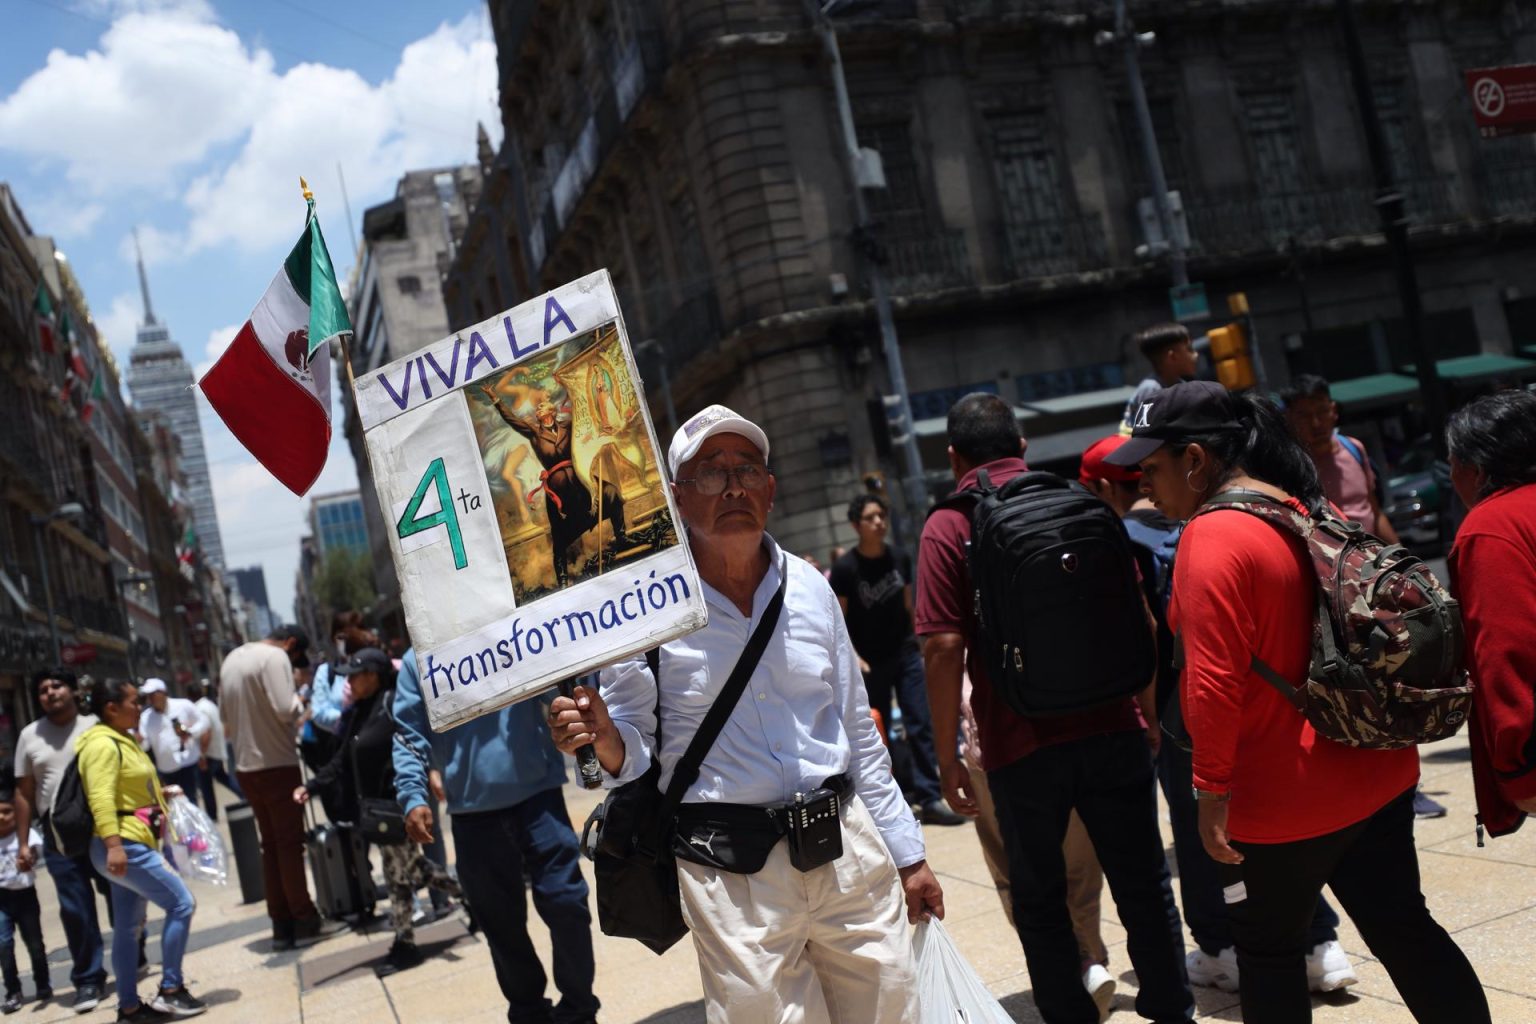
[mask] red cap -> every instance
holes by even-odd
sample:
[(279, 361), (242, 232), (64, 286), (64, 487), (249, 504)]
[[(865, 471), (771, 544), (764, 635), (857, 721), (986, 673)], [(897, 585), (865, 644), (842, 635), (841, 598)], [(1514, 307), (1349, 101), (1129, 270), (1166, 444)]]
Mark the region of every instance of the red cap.
[(1087, 485), (1096, 479), (1104, 479), (1113, 483), (1128, 482), (1139, 482), (1141, 473), (1138, 468), (1115, 465), (1104, 460), (1131, 438), (1120, 435), (1111, 435), (1095, 442), (1083, 453), (1079, 477), (1080, 482)]

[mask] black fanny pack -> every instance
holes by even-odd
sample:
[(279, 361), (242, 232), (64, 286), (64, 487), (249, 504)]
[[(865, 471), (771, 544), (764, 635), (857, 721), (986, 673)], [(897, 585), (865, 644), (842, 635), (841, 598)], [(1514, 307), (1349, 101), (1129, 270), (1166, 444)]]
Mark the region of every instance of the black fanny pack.
[(828, 779), (823, 786), (807, 794), (799, 794), (795, 802), (766, 806), (756, 806), (716, 802), (680, 804), (677, 813), (677, 827), (671, 848), (677, 859), (734, 873), (751, 874), (761, 870), (777, 842), (788, 836), (792, 865), (804, 872), (837, 859), (842, 853), (841, 810), (853, 791), (852, 781), (845, 773)]

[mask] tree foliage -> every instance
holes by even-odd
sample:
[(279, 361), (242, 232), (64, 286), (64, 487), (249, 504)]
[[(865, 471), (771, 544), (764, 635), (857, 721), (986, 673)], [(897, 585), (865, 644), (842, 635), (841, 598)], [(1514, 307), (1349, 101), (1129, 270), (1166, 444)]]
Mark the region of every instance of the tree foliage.
[(314, 582), (314, 595), (323, 617), (327, 620), (333, 611), (348, 609), (364, 610), (375, 602), (377, 594), (373, 579), (371, 560), (367, 551), (355, 552), (338, 547), (326, 554), (317, 571)]

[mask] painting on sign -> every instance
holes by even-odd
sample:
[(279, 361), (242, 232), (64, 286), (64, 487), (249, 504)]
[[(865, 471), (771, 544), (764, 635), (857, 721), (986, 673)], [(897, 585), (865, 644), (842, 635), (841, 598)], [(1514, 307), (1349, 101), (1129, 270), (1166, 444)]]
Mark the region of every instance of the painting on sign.
[(537, 296), (356, 378), (353, 394), (395, 566), (429, 720), (439, 730), (539, 694), (558, 683), (649, 649), (704, 625), (707, 613), (691, 551), (679, 536), (675, 506), (610, 276), (600, 270)]
[(678, 543), (658, 459), (642, 414), (642, 401), (621, 346), (616, 324), (602, 325), (468, 388), (472, 420), (518, 604), (605, 574)]

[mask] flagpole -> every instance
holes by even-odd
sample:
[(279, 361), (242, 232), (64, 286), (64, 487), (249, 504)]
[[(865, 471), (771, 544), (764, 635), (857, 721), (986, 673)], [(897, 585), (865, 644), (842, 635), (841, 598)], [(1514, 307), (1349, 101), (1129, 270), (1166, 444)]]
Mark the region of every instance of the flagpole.
[[(349, 388), (353, 395), (353, 404), (356, 404), (355, 378), (346, 341), (343, 334), (338, 340), (339, 346)], [(308, 185), (305, 179), (301, 174), (300, 181), (302, 195), (309, 207), (309, 218), (315, 217), (314, 206), (315, 201), (313, 192)]]

